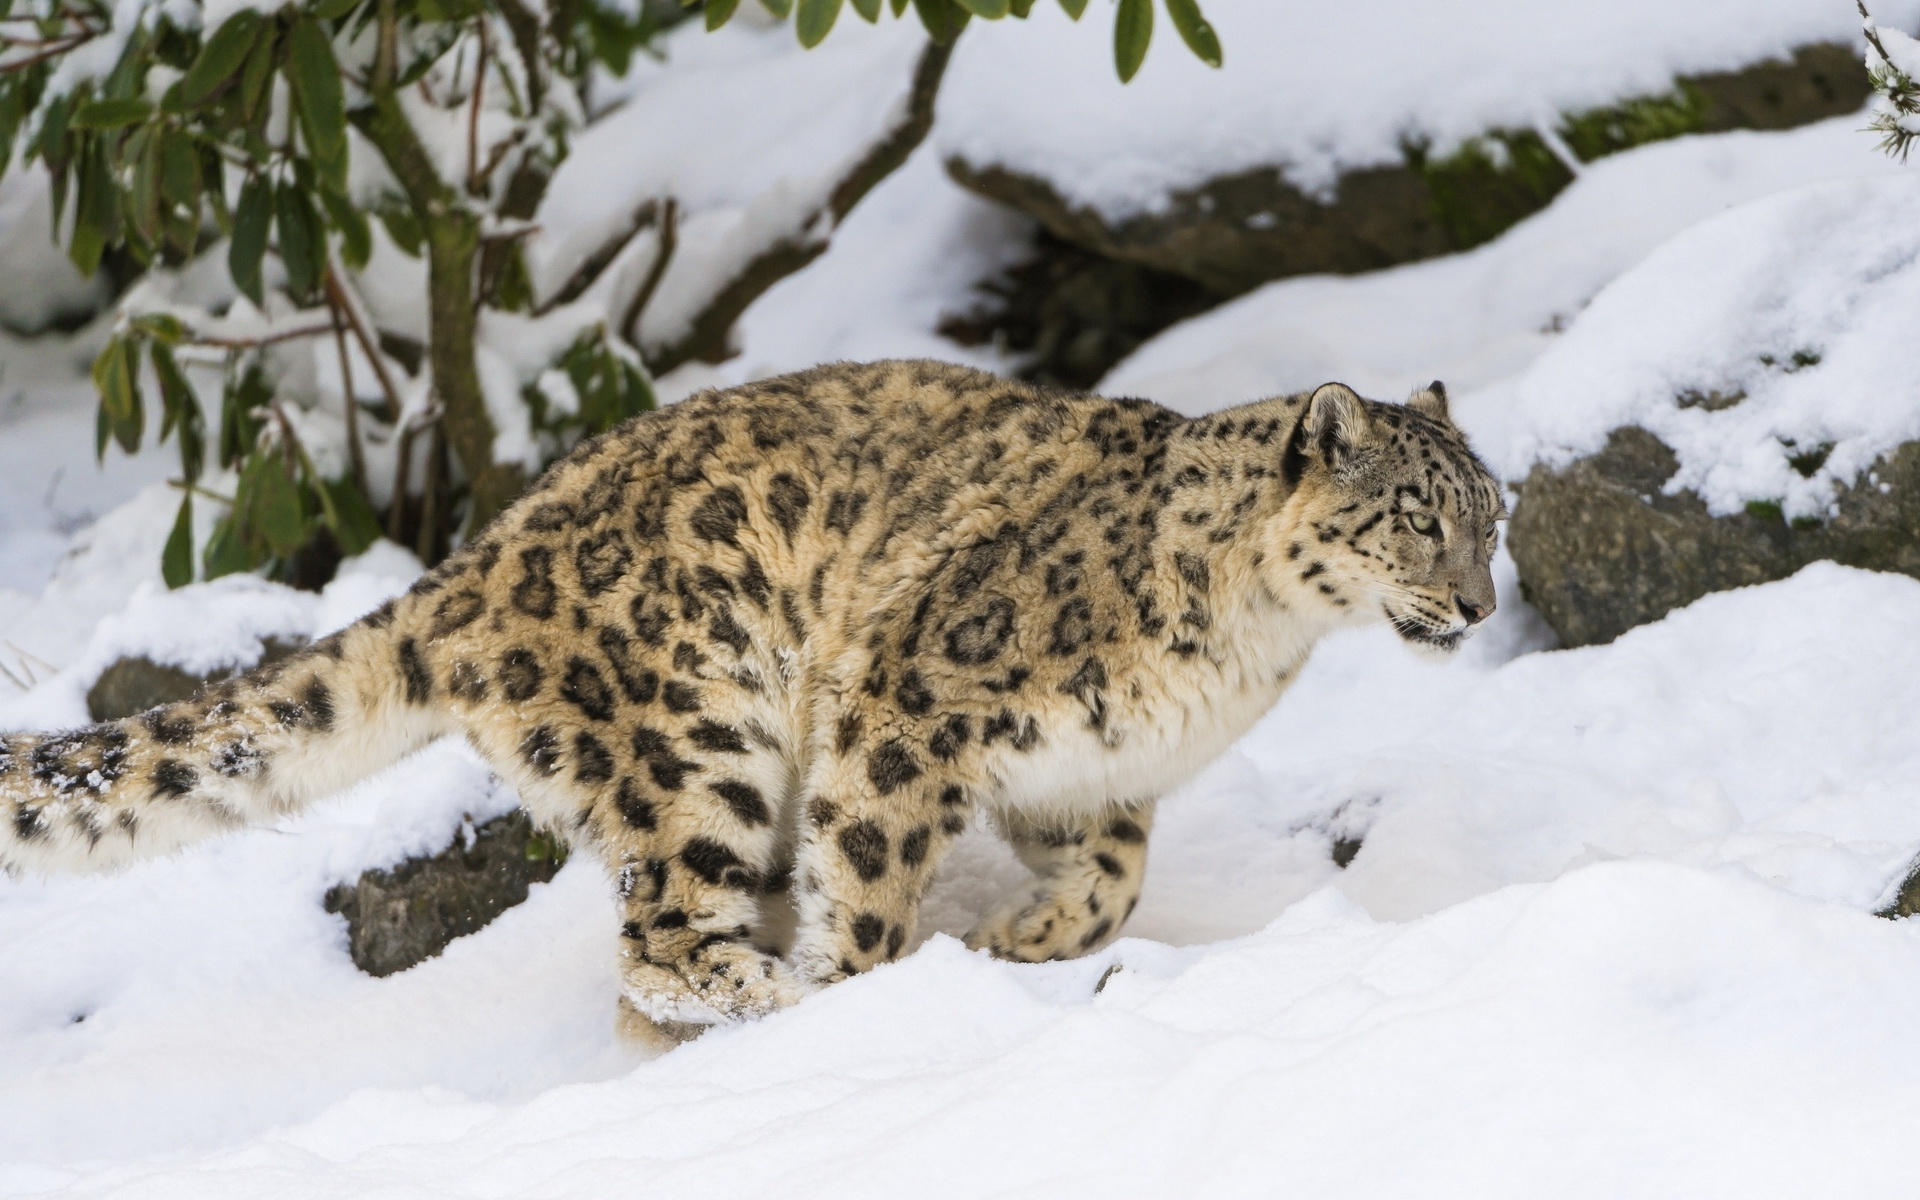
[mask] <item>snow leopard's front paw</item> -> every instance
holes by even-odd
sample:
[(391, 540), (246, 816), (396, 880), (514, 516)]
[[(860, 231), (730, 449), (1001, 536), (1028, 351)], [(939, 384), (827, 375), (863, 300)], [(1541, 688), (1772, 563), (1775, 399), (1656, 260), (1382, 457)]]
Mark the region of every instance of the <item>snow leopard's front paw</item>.
[(1023, 886), (984, 918), (963, 939), (970, 949), (985, 949), (995, 957), (1019, 962), (1037, 962), (1077, 958), (1105, 944), (1113, 937), (1132, 906), (1131, 897), (1124, 898), (1121, 911), (1115, 912), (1088, 888), (1068, 886), (1067, 881), (1042, 879)]
[(631, 960), (624, 965), (623, 994), (634, 1010), (654, 1023), (668, 1027), (708, 1025), (758, 1017), (798, 1002), (811, 990), (783, 961), (744, 943), (728, 942), (704, 947), (696, 957), (670, 966), (653, 961)]

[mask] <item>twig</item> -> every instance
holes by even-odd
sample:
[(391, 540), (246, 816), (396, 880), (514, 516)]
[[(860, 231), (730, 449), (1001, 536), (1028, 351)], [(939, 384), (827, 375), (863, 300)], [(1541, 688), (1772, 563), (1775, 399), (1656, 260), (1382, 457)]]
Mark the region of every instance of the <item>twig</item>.
[(663, 205), (658, 250), (646, 276), (625, 310), (620, 326), (624, 336), (635, 346), (639, 346), (639, 320), (644, 309), (654, 295), (666, 272), (677, 247), (677, 202), (670, 196)]
[(1856, 0), (1856, 6), (1863, 20), (1863, 31), (1866, 39), (1884, 63), (1893, 68), (1892, 60), (1878, 36), (1877, 28), (1863, 0)]
[(11, 60), (0, 64), (0, 74), (12, 73), (49, 60), (87, 43), (99, 36), (98, 32), (90, 32), (82, 36), (74, 36), (52, 43), (43, 43), (46, 48), (24, 58)]
[(483, 194), (484, 177), (479, 173), (479, 123), (485, 89), (489, 47), (486, 18), (482, 16), (477, 22), (479, 44), (470, 99), (467, 138), (468, 159), (467, 188), (469, 194), (477, 197)]
[(230, 506), (236, 503), (235, 498), (219, 494), (197, 484), (178, 479), (170, 479), (166, 481), (168, 485), (199, 496)]
[(59, 668), (42, 658), (24, 649), (10, 639), (5, 642), (6, 647), (18, 657), (23, 667), (29, 668), (35, 664), (51, 673), (57, 673)]
[(330, 300), (345, 317), (348, 325), (369, 361), (386, 399), (386, 408), (382, 415), (387, 424), (396, 424), (400, 421), (401, 403), (398, 389), (387, 370), (383, 356), (370, 331), (362, 320), (358, 307), (345, 283), (329, 262), (326, 273), (325, 284)]
[(592, 253), (587, 256), (553, 295), (535, 306), (534, 313), (538, 316), (578, 299), (600, 276), (639, 233), (653, 225), (660, 217), (661, 206), (657, 200), (649, 199), (636, 208), (626, 227), (617, 232)]
[(378, 0), (378, 29), (375, 61), (372, 74), (372, 82), (376, 90), (386, 91), (392, 89), (395, 76), (397, 56), (397, 21), (395, 0)]
[(195, 335), (189, 339), (190, 344), (225, 349), (248, 349), (262, 347), (300, 338), (323, 335), (330, 332), (330, 326), (313, 326), (277, 331), (252, 338), (230, 337), (215, 337)]
[(413, 444), (416, 434), (430, 422), (437, 422), (441, 411), (436, 407), (409, 420), (400, 429), (396, 449), (397, 455), (393, 498), (388, 515), (388, 537), (397, 543), (404, 544), (404, 507), (410, 481)]
[(436, 418), (433, 423), (426, 466), (427, 475), (423, 488), (420, 524), (416, 534), (416, 553), (423, 563), (431, 565), (435, 561), (442, 494), (445, 486), (447, 446), (442, 423)]
[[(341, 313), (336, 288), (329, 285), (327, 292), (341, 374), (350, 468), (355, 485), (363, 496), (368, 494), (367, 478), (358, 425), (358, 403), (354, 387), (344, 323)], [(331, 284), (331, 265), (329, 265), (329, 283)]]

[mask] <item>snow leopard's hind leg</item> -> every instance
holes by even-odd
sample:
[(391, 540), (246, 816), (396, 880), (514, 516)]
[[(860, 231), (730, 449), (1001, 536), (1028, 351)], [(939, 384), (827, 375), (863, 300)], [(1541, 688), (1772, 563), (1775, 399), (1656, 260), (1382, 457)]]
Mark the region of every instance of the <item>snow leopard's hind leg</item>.
[(998, 958), (1032, 962), (1074, 958), (1093, 951), (1112, 939), (1133, 911), (1142, 885), (1153, 804), (1145, 803), (1108, 810), (1077, 822), (1045, 823), (1012, 811), (998, 814), (999, 825), (1018, 856), (1037, 876), (1017, 889), (967, 934), (965, 942), (972, 949), (986, 948)]

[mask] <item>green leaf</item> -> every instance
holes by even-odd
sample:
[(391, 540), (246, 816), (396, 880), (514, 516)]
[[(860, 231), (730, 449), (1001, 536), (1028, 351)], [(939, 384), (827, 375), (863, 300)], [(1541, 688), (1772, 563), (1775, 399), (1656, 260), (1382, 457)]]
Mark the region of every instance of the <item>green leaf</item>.
[(305, 18), (294, 23), (288, 37), (287, 77), (292, 88), (312, 159), (324, 178), (344, 191), (346, 167), (345, 107), (340, 72), (328, 38), (316, 21)]
[(808, 48), (818, 45), (828, 34), (836, 20), (843, 0), (797, 0), (796, 33), (802, 46)]
[(382, 536), (382, 528), (378, 518), (362, 493), (348, 480), (320, 480), (319, 487), (325, 521), (344, 555), (351, 556), (360, 554)]
[(183, 133), (170, 129), (161, 131), (158, 139), (160, 166), (160, 192), (167, 203), (180, 209), (197, 210), (201, 189), (200, 158), (191, 138)]
[(263, 19), (260, 13), (247, 8), (237, 13), (222, 24), (205, 43), (199, 55), (179, 83), (179, 101), (189, 108), (200, 106), (226, 85), (240, 69), (263, 27)]
[(76, 182), (75, 219), (69, 247), (69, 257), (84, 276), (93, 274), (106, 247), (119, 241), (121, 234), (121, 193), (107, 158), (106, 146), (99, 138), (83, 137)]
[(739, 0), (708, 0), (704, 11), (705, 26), (708, 31), (717, 30), (726, 24), (738, 7)]
[(201, 414), (197, 398), (166, 344), (156, 341), (150, 345), (150, 357), (160, 386), (163, 404), (163, 423), (158, 439), (164, 441), (171, 429), (177, 426), (180, 434), (180, 454), (184, 477), (190, 482), (197, 480), (203, 466), (204, 446)]
[(157, 239), (161, 214), (160, 199), (160, 166), (158, 142), (148, 129), (140, 129), (129, 138), (123, 152), (123, 160), (131, 160), (134, 164), (132, 187), (128, 197), (128, 215), (144, 239), (151, 242)]
[(291, 181), (283, 181), (275, 187), (275, 214), (280, 257), (286, 272), (289, 294), (302, 303), (309, 299), (319, 284), (324, 268), (324, 241), (317, 218), (307, 194)]
[(123, 127), (144, 121), (153, 113), (153, 104), (139, 98), (93, 100), (82, 106), (71, 119), (71, 127), (78, 129), (107, 129)]
[(99, 394), (101, 410), (113, 439), (129, 454), (137, 452), (143, 431), (144, 408), (137, 384), (135, 346), (131, 339), (121, 337), (110, 340), (95, 361), (92, 370), (93, 381)]
[(276, 449), (266, 449), (257, 453), (249, 468), (254, 474), (250, 505), (247, 511), (249, 531), (259, 536), (277, 557), (287, 557), (302, 546), (307, 538), (306, 523), (298, 487), (283, 456)]
[(883, 0), (851, 0), (852, 6), (861, 18), (870, 23), (877, 23), (881, 15), (883, 7)]
[(129, 325), (149, 338), (158, 340), (169, 346), (176, 345), (186, 337), (187, 328), (178, 318), (166, 313), (146, 313), (131, 318)]
[(247, 459), (253, 452), (257, 442), (261, 423), (257, 412), (273, 398), (256, 357), (229, 366), (222, 397), (222, 416), (219, 428), (219, 462), (222, 467), (233, 467)]
[(930, 38), (940, 45), (951, 44), (958, 36), (971, 16), (968, 11), (960, 7), (952, 0), (913, 0), (913, 4)]
[(318, 0), (312, 11), (314, 16), (323, 20), (336, 21), (348, 15), (359, 4), (361, 0)]
[(890, 5), (893, 15), (896, 19), (902, 17), (905, 13), (911, 0), (890, 0)]
[(250, 126), (267, 116), (262, 106), (267, 94), (278, 43), (277, 25), (269, 25), (253, 45), (240, 76), (237, 116), (238, 124), (243, 127)]
[(267, 243), (272, 207), (272, 184), (262, 173), (249, 178), (241, 190), (235, 215), (233, 232), (229, 250), (229, 271), (235, 285), (258, 307), (264, 306), (261, 266)]
[(204, 198), (209, 202), (217, 227), (224, 233), (231, 233), (232, 215), (225, 200), (224, 173), (220, 156), (213, 146), (204, 144), (196, 147)]
[(393, 242), (409, 256), (418, 258), (422, 252), (424, 236), (419, 223), (410, 206), (403, 200), (395, 200), (383, 204), (376, 212)]
[(1117, 73), (1123, 83), (1129, 81), (1137, 72), (1145, 57), (1151, 37), (1153, 21), (1152, 0), (1120, 0), (1116, 17), (1114, 35), (1114, 54)]
[(1223, 61), (1221, 46), (1216, 33), (1202, 13), (1196, 0), (1164, 0), (1168, 15), (1182, 39), (1195, 56), (1212, 67), (1219, 68)]
[(209, 580), (249, 570), (256, 564), (239, 532), (238, 509), (238, 505), (216, 523), (203, 554), (204, 577)]
[(356, 271), (364, 267), (370, 258), (371, 250), (370, 230), (366, 217), (346, 199), (331, 188), (324, 185), (318, 190), (331, 227), (341, 235), (341, 257), (346, 266)]
[(1009, 0), (956, 0), (960, 5), (973, 15), (989, 20), (998, 20), (1007, 16), (1010, 8)]
[(1010, 15), (1017, 19), (1026, 20), (1030, 15), (1034, 0), (1011, 0), (1009, 9)]
[(1087, 6), (1088, 0), (1059, 0), (1060, 7), (1067, 13), (1071, 20), (1078, 21), (1084, 13)]
[(763, 7), (774, 16), (779, 19), (783, 20), (792, 12), (793, 0), (761, 0)]
[(189, 490), (184, 496), (172, 530), (165, 544), (162, 557), (162, 578), (169, 589), (176, 589), (191, 583), (193, 579), (192, 542), (192, 495)]

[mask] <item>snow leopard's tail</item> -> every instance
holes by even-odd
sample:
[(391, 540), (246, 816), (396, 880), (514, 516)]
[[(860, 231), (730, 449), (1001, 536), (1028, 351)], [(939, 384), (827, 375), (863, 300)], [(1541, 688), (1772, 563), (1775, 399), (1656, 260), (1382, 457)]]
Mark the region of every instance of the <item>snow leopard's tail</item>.
[(404, 630), (410, 595), (299, 654), (208, 689), (191, 699), (155, 708), (137, 716), (59, 734), (0, 736), (0, 869), (12, 872), (88, 871), (109, 868), (167, 851), (227, 829), (274, 820), (373, 773), (457, 727), (444, 709), (408, 694), (418, 675), (419, 654)]

